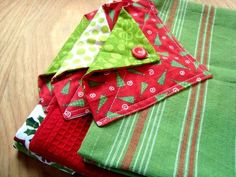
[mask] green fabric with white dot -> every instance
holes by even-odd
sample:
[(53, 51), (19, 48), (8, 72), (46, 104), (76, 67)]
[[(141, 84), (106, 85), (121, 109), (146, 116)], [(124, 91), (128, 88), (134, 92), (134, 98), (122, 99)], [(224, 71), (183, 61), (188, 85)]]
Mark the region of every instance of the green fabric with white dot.
[[(119, 16), (117, 23), (115, 25), (113, 30), (98, 54), (94, 62), (90, 66), (88, 70), (87, 74), (93, 72), (93, 71), (104, 70), (123, 67), (136, 66), (156, 62), (160, 60), (159, 56), (156, 52), (154, 48), (149, 42), (148, 40), (142, 32), (138, 25), (128, 13), (123, 9), (122, 9)], [(141, 60), (139, 60), (132, 55), (132, 49), (139, 46), (144, 48), (148, 53), (148, 58)]]
[(89, 25), (88, 26), (79, 39), (74, 45), (74, 47), (68, 53), (61, 67), (56, 74), (56, 76), (60, 75), (66, 71), (74, 70), (77, 69), (88, 68), (95, 58), (99, 52), (101, 47), (104, 43), (110, 34), (110, 31), (103, 8), (101, 6)]
[(58, 54), (50, 65), (45, 74), (52, 74), (57, 72), (61, 66), (61, 65), (68, 56), (67, 55), (70, 50), (71, 50), (75, 43), (79, 38), (83, 32), (87, 27), (88, 26), (90, 21), (85, 17), (83, 17), (80, 23), (76, 28), (64, 45)]

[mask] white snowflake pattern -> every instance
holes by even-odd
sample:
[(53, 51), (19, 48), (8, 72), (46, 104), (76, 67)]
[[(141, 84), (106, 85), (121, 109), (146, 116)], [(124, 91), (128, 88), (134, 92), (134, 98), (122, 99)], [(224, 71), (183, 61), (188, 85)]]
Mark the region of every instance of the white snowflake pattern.
[(151, 21), (156, 22), (156, 19), (154, 18), (152, 18)]
[(133, 81), (131, 80), (129, 81), (127, 81), (127, 85), (130, 86), (134, 85), (133, 84)]
[(148, 69), (149, 75), (154, 75), (154, 73), (155, 73), (153, 69), (149, 69), (149, 71)]
[(67, 110), (65, 110), (64, 115), (68, 118), (72, 117), (71, 116), (71, 112)]
[(98, 126), (101, 126), (102, 124), (102, 122), (100, 121), (98, 121), (96, 122)]
[(115, 89), (113, 86), (109, 86), (109, 90), (112, 91), (116, 90)]
[(179, 92), (179, 89), (175, 87), (174, 89), (173, 87), (173, 92), (176, 92), (174, 93)]
[(169, 57), (163, 56), (162, 55), (162, 59), (167, 60), (168, 58)]
[(179, 60), (179, 57), (177, 56), (173, 58), (177, 59), (175, 60)]
[(164, 41), (167, 37), (166, 36), (162, 36), (162, 38)]
[(174, 46), (170, 45), (169, 48), (172, 50), (174, 50)]
[(147, 30), (147, 34), (151, 35), (152, 33), (152, 31), (151, 30)]
[(89, 109), (85, 109), (85, 113), (87, 114), (91, 111)]
[(182, 76), (186, 75), (185, 74), (185, 71), (181, 71), (178, 73)]
[(153, 93), (157, 92), (156, 91), (156, 88), (152, 87), (151, 89), (150, 87), (150, 92)]
[(95, 93), (91, 93), (90, 96), (90, 98), (95, 98), (96, 96), (96, 94)]
[(84, 95), (84, 93), (82, 92), (78, 92), (78, 97), (83, 97)]
[(196, 80), (197, 82), (201, 82), (201, 78), (199, 76)]
[(123, 104), (122, 107), (123, 110), (128, 110), (129, 106), (127, 104)]
[(185, 60), (185, 63), (189, 64), (191, 62), (189, 60)]

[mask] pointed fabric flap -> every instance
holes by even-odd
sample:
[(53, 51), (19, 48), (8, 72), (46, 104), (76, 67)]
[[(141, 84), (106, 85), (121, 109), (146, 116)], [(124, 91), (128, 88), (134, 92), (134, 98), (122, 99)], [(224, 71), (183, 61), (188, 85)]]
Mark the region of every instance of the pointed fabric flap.
[(51, 64), (47, 70), (45, 74), (49, 74), (56, 73), (59, 69), (61, 65), (64, 61), (66, 58), (67, 53), (71, 50), (76, 42), (77, 41), (88, 26), (90, 22), (85, 16), (84, 16), (79, 24), (71, 35), (62, 48)]
[(38, 78), (38, 86), (40, 102), (39, 102), (43, 107), (46, 112), (47, 110), (47, 108), (51, 101), (54, 96), (53, 93), (53, 89), (54, 89), (51, 83), (51, 80), (54, 75), (59, 69), (66, 58), (67, 53), (71, 50), (76, 42), (80, 37), (89, 24), (91, 22), (84, 16), (79, 24), (66, 42), (53, 61), (50, 65), (45, 73), (40, 75)]
[[(103, 126), (120, 118), (144, 109), (152, 105), (193, 85), (212, 77), (212, 76), (207, 70), (206, 66), (201, 64), (196, 65), (197, 61), (186, 51), (170, 32), (161, 20), (156, 14), (156, 11), (151, 8), (154, 5), (149, 1), (139, 1), (130, 4), (121, 9), (118, 19), (114, 26), (113, 30), (98, 54), (95, 61), (91, 64), (89, 69), (83, 79), (85, 96), (94, 119), (98, 126)], [(138, 46), (143, 48), (148, 52), (148, 57), (142, 60), (133, 57), (131, 50)], [(150, 4), (150, 8), (142, 3), (146, 2)], [(92, 85), (89, 83), (98, 83)]]
[(69, 120), (84, 116), (85, 115), (89, 113), (89, 108), (87, 104), (84, 99), (84, 94), (81, 79), (84, 74), (85, 74), (86, 70), (80, 70), (72, 72), (62, 79), (59, 80), (55, 82), (53, 82), (54, 91), (53, 92), (56, 98), (62, 114), (64, 118), (64, 119)]
[[(91, 64), (86, 74), (91, 74), (92, 72), (106, 70), (111, 69), (128, 67), (141, 65), (156, 62), (160, 60), (159, 56), (156, 52), (154, 48), (149, 42), (141, 30), (138, 25), (128, 13), (123, 9), (122, 9), (119, 17), (110, 35), (107, 39), (105, 43), (101, 48), (97, 56), (95, 61)], [(147, 58), (140, 60), (133, 56), (132, 51), (135, 47), (141, 47), (146, 50), (148, 54)]]
[[(52, 97), (56, 96), (58, 104), (65, 119), (68, 120), (84, 116), (84, 115), (89, 113), (89, 109), (84, 99), (83, 88), (81, 82), (80, 83), (82, 77), (85, 73), (83, 68), (87, 68), (97, 54), (101, 45), (103, 45), (104, 41), (110, 33), (108, 25), (106, 21), (104, 12), (102, 7), (97, 11), (92, 12), (85, 17), (92, 20), (88, 25), (81, 23), (78, 28), (80, 29), (81, 33), (75, 32), (65, 45), (62, 54), (57, 56), (61, 56), (61, 58), (58, 57), (53, 63), (54, 63), (49, 69), (49, 73), (57, 72), (53, 77), (52, 73), (50, 78), (46, 80), (41, 79), (45, 77), (41, 75), (40, 82), (40, 86), (41, 90), (40, 95), (42, 101), (49, 104)], [(53, 84), (51, 84), (51, 79), (53, 79)], [(71, 72), (64, 73), (69, 70)], [(81, 69), (79, 70), (73, 71), (76, 69)]]
[(100, 7), (96, 14), (89, 25), (83, 33), (80, 38), (75, 44), (71, 51), (67, 53), (66, 59), (64, 61), (54, 78), (58, 76), (67, 71), (71, 71), (77, 69), (88, 68), (92, 62), (93, 62), (99, 51), (104, 42), (110, 34), (110, 30), (102, 7)]

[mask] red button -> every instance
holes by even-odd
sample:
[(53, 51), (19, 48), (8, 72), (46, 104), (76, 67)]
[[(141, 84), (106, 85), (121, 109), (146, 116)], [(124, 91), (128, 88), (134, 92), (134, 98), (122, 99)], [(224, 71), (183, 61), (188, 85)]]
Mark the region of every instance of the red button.
[(144, 59), (148, 57), (148, 54), (146, 50), (142, 47), (136, 47), (132, 49), (132, 53), (135, 58), (140, 59)]

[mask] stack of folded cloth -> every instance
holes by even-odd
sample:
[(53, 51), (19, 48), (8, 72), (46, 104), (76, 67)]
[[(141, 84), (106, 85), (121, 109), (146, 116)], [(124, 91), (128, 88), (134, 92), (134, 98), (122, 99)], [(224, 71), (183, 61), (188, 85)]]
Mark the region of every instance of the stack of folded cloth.
[[(216, 176), (225, 176), (229, 177), (235, 175), (236, 99), (236, 62), (235, 57), (236, 39), (236, 12), (216, 8), (204, 5), (198, 5), (182, 0), (171, 0), (161, 1), (141, 0), (137, 1), (123, 0), (124, 1), (106, 3), (96, 10), (85, 15), (80, 23), (63, 47), (46, 72), (38, 77), (39, 93), (40, 101), (15, 135), (14, 147), (20, 151), (44, 163), (71, 174), (77, 174), (90, 177), (97, 176)], [(184, 49), (178, 40), (189, 50)]]

